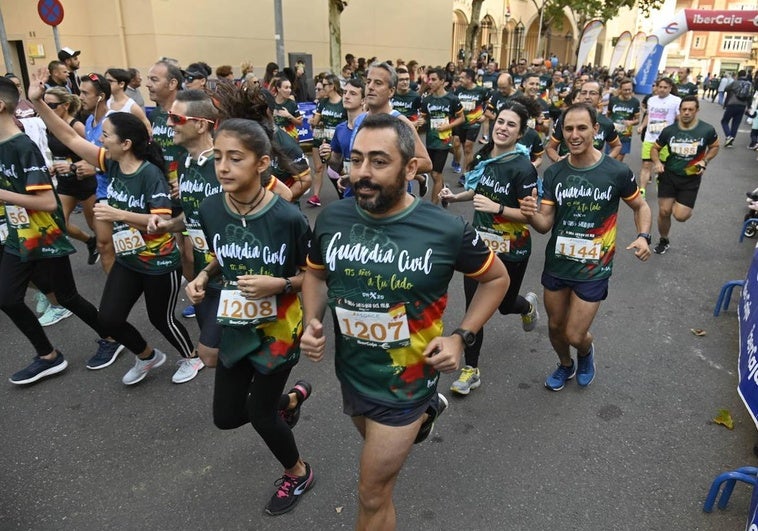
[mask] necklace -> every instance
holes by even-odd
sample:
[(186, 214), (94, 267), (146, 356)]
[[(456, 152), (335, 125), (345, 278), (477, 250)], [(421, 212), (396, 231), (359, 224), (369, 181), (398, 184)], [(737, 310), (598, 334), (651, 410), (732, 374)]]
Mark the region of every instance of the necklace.
[[(266, 195), (266, 189), (262, 186), (252, 201), (248, 202), (239, 201), (230, 193), (228, 193), (229, 198), (232, 200), (231, 203), (234, 208), (241, 217), (242, 226), (246, 228), (246, 217), (251, 212), (262, 202)], [(249, 207), (244, 213), (240, 210), (237, 204), (244, 205)]]

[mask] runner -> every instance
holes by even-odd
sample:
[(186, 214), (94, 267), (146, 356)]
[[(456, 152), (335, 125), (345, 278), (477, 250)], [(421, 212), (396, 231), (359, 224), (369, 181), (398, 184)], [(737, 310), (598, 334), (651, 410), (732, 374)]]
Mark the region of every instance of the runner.
[(321, 207), (320, 195), (323, 181), (324, 167), (318, 154), (318, 149), (322, 143), (331, 143), (337, 125), (346, 119), (346, 113), (342, 101), (343, 90), (336, 76), (330, 74), (323, 79), (322, 84), (325, 89), (325, 96), (319, 101), (313, 117), (310, 122), (314, 137), (312, 151), (312, 159), (314, 166), (313, 195), (306, 201), (308, 205), (315, 207)]
[[(669, 235), (671, 226), (671, 215), (679, 222), (684, 222), (691, 217), (701, 181), (708, 163), (716, 157), (719, 151), (719, 139), (714, 127), (698, 118), (699, 100), (696, 95), (682, 97), (676, 122), (663, 130), (650, 151), (653, 166), (658, 175), (658, 227), (661, 238), (653, 250), (657, 254), (665, 254), (670, 245)], [(667, 146), (669, 155), (664, 164), (660, 159), (660, 150)]]
[[(640, 103), (638, 99), (633, 96), (633, 84), (632, 80), (628, 78), (624, 78), (620, 83), (617, 95), (610, 98), (609, 102), (607, 115), (613, 123), (621, 143), (621, 150), (615, 157), (618, 161), (623, 161), (625, 155), (630, 152), (634, 125), (638, 125), (640, 118)], [(610, 153), (610, 145), (606, 149), (606, 154)]]
[(640, 172), (640, 190), (644, 197), (647, 184), (650, 182), (652, 169), (651, 151), (654, 144), (662, 130), (675, 122), (681, 100), (672, 89), (674, 85), (670, 78), (665, 77), (658, 80), (656, 84), (655, 95), (647, 99), (647, 113), (638, 130), (646, 129), (642, 146), (642, 166)]
[[(509, 285), (505, 267), (476, 235), (470, 224), (408, 194), (405, 190), (418, 167), (414, 129), (403, 120), (381, 113), (367, 117), (354, 138), (350, 179), (357, 199), (331, 203), (317, 218), (303, 286), (304, 331), (301, 343), (304, 354), (316, 362), (324, 358), (326, 342), (322, 321), (328, 301), (336, 331), (336, 370), (342, 387), (344, 413), (350, 415), (364, 442), (360, 459), (358, 529), (395, 529), (397, 521), (391, 491), (414, 442), (425, 441), (448, 401), (436, 391), (439, 373), (457, 370), (464, 342), (472, 344), (476, 333), (496, 309)], [(456, 269), (482, 282), (458, 329), (452, 335), (441, 337), (447, 287)]]
[(179, 352), (183, 358), (171, 381), (182, 383), (194, 378), (191, 358), (194, 348), (185, 327), (174, 320), (173, 314), (180, 285), (180, 261), (174, 238), (170, 235), (153, 235), (146, 233), (150, 214), (171, 215), (171, 201), (163, 168), (163, 157), (158, 145), (150, 140), (144, 124), (130, 113), (112, 113), (103, 122), (103, 147), (99, 148), (81, 138), (42, 101), (41, 79), (33, 79), (28, 93), (38, 113), (55, 136), (81, 157), (108, 175), (108, 203), (99, 203), (94, 207), (96, 219), (113, 223), (113, 242), (117, 257), (108, 275), (100, 304), (99, 321), (103, 330), (135, 354), (135, 364), (122, 379), (124, 385), (133, 385), (143, 380), (149, 371), (165, 363), (167, 355), (151, 347), (136, 328), (127, 321), (128, 314), (143, 293), (150, 321)]
[[(529, 114), (526, 108), (519, 103), (512, 101), (506, 103), (498, 114), (493, 128), (492, 139), (475, 157), (472, 164), (474, 168), (466, 174), (466, 191), (454, 194), (448, 189), (443, 189), (440, 195), (441, 199), (450, 202), (473, 200), (474, 212), (473, 226), (488, 247), (494, 251), (505, 266), (510, 280), (509, 289), (500, 303), (499, 310), (502, 315), (520, 314), (524, 331), (534, 331), (538, 317), (536, 294), (531, 292), (522, 297), (519, 293), (531, 251), (531, 239), (524, 215), (519, 211), (519, 200), (530, 195), (537, 184), (537, 171), (529, 159), (529, 151), (518, 142), (526, 131)], [(483, 328), (476, 334), (475, 344), (465, 347), (465, 365), (457, 380), (452, 384), (451, 391), (461, 395), (467, 395), (481, 384), (478, 362), (484, 335)], [(464, 288), (467, 309), (471, 302), (477, 287), (476, 281), (464, 276)]]
[[(638, 236), (626, 249), (635, 249), (635, 256), (644, 261), (649, 258), (651, 213), (648, 205), (640, 195), (634, 176), (627, 166), (605, 155), (592, 145), (598, 128), (596, 109), (586, 104), (578, 103), (567, 108), (561, 118), (563, 133), (570, 151), (569, 155), (548, 168), (544, 175), (544, 197), (539, 199), (537, 190), (521, 201), (521, 211), (536, 230), (542, 233), (552, 230), (546, 250), (545, 266), (542, 278), (550, 341), (559, 359), (558, 367), (545, 381), (546, 389), (559, 392), (576, 374), (579, 387), (587, 387), (595, 379), (595, 369), (593, 337), (589, 330), (602, 301), (607, 297), (609, 278), (612, 272), (612, 261), (616, 251), (615, 237), (619, 200), (623, 199), (633, 210)], [(571, 358), (571, 346), (577, 350), (577, 364)]]
[[(30, 365), (10, 376), (11, 383), (19, 385), (28, 384), (64, 371), (68, 364), (62, 353), (51, 344), (36, 316), (23, 300), (30, 280), (44, 293), (54, 293), (59, 304), (72, 312), (100, 335), (98, 351), (90, 361), (102, 357), (116, 357), (123, 347), (118, 344), (107, 340), (98, 321), (98, 310), (78, 293), (68, 256), (76, 251), (66, 237), (63, 212), (42, 155), (35, 143), (17, 127), (14, 121), (15, 108), (19, 99), (18, 89), (9, 78), (1, 77), (0, 82), (0, 202), (4, 207), (2, 222), (0, 226), (0, 307), (32, 344), (37, 354)], [(31, 79), (35, 87), (29, 91), (39, 101), (44, 95), (44, 69)], [(86, 143), (69, 125), (57, 118), (76, 136)]]
[(218, 306), (217, 317), (223, 328), (218, 364), (216, 368), (213, 404), (214, 424), (221, 429), (234, 429), (250, 422), (285, 470), (277, 489), (265, 509), (271, 516), (291, 511), (314, 482), (313, 469), (300, 456), (291, 428), (299, 417), (300, 404), (311, 395), (311, 386), (305, 381), (298, 381), (293, 390), (295, 405), (289, 425), (277, 412), (292, 398), (282, 394), (288, 376), (299, 358), (299, 338), (302, 331), (302, 310), (298, 296), (301, 287), (310, 232), (306, 219), (298, 209), (264, 188), (260, 183), (271, 161), (272, 148), (267, 134), (259, 124), (251, 120), (231, 119), (223, 122), (216, 133), (214, 155), (218, 179), (224, 191), (205, 200), (200, 207), (199, 219), (206, 240), (215, 257), (187, 287), (187, 294), (196, 305), (205, 298), (209, 279), (219, 274), (223, 276), (224, 285)]

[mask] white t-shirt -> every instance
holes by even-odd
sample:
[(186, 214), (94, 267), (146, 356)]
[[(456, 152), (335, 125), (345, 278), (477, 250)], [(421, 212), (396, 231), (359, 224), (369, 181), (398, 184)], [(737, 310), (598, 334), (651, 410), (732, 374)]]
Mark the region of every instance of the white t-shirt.
[(644, 140), (646, 142), (655, 142), (663, 129), (669, 125), (674, 123), (678, 114), (679, 106), (681, 102), (681, 98), (670, 93), (667, 97), (663, 98), (656, 96), (649, 98), (647, 103), (648, 113), (648, 117), (647, 128)]

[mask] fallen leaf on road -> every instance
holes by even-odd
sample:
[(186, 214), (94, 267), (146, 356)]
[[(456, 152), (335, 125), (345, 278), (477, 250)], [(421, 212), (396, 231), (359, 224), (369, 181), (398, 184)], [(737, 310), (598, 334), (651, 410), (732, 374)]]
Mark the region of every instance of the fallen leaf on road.
[(340, 506), (335, 508), (335, 510), (339, 515), (342, 512), (343, 508), (344, 507)]
[(718, 414), (713, 420), (714, 423), (722, 425), (731, 430), (734, 428), (733, 420), (729, 411), (725, 409), (721, 409)]
[(702, 329), (696, 328), (694, 328), (690, 330), (694, 335), (699, 337), (706, 336), (706, 331)]

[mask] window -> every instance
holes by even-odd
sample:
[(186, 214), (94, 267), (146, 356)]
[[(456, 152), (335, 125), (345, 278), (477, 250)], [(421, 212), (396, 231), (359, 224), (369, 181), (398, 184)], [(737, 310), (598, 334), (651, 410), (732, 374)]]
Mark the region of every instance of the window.
[(721, 51), (736, 53), (749, 53), (752, 47), (753, 40), (752, 36), (746, 36), (724, 35), (722, 42)]

